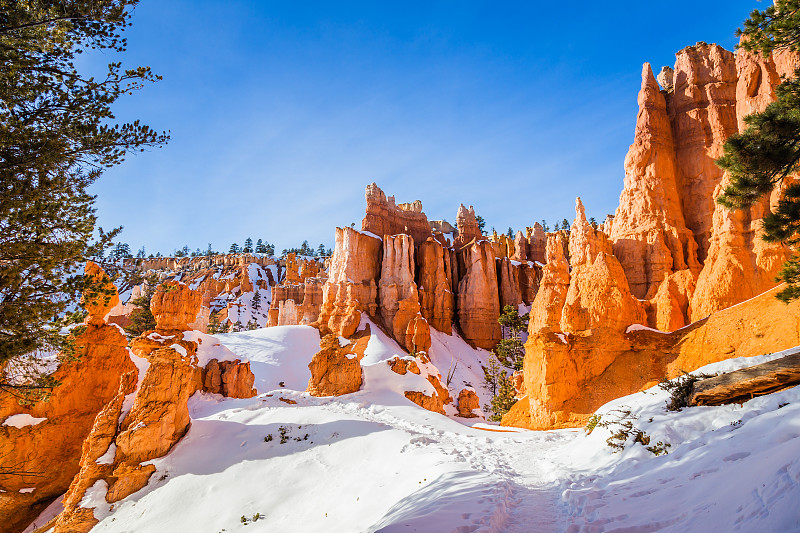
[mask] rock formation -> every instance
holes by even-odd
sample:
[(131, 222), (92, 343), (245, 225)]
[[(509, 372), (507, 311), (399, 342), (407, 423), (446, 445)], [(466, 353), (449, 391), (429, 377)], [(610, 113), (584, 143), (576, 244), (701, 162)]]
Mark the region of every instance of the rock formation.
[[(178, 281), (170, 281), (159, 286), (151, 300), (151, 311), (157, 320), (156, 329), (144, 333), (131, 342), (131, 349), (140, 362), (138, 381), (134, 369), (122, 376), (117, 393), (96, 417), (91, 433), (84, 443), (80, 464), (81, 468), (73, 480), (64, 498), (65, 509), (56, 521), (54, 532), (88, 531), (97, 521), (91, 504), (97, 505), (98, 492), (109, 505), (142, 489), (155, 471), (155, 466), (141, 464), (166, 454), (183, 436), (189, 428), (190, 420), (187, 401), (198, 389), (239, 397), (252, 397), (257, 393), (252, 387), (255, 378), (248, 363), (211, 359), (203, 369), (198, 364), (198, 354), (202, 343), (214, 339), (197, 332), (185, 332), (180, 329), (200, 310), (201, 295)], [(85, 498), (90, 489), (95, 498)]]
[(481, 239), (482, 235), (480, 229), (474, 209), (471, 205), (468, 210), (462, 203), (458, 209), (456, 219), (458, 234), (455, 245), (457, 250), (470, 242), (474, 239)]
[(378, 286), (379, 305), (380, 315), (384, 323), (394, 338), (400, 340), (401, 344), (405, 344), (405, 333), (409, 322), (420, 310), (417, 288), (414, 278), (414, 245), (413, 238), (405, 234), (383, 237), (383, 255), (381, 269), (381, 275)]
[(457, 301), (457, 310), (460, 327), (466, 339), (481, 348), (490, 349), (501, 339), (500, 327), (497, 321), (500, 312), (500, 308), (495, 258), (491, 242), (487, 241), (472, 242), (457, 252), (459, 279)]
[[(22, 406), (16, 397), (7, 392), (0, 392), (0, 423), (15, 415), (25, 414), (42, 421), (18, 428), (10, 425), (0, 425), (0, 464), (24, 472), (34, 472), (35, 476), (17, 475), (10, 473), (0, 474), (0, 521), (3, 530), (12, 533), (23, 529), (54, 499), (66, 491), (72, 479), (79, 472), (82, 444), (91, 431), (94, 420), (105, 404), (117, 394), (121, 376), (129, 372), (136, 376), (136, 370), (128, 355), (127, 340), (117, 327), (106, 323), (102, 320), (118, 302), (116, 289), (109, 278), (96, 264), (88, 262), (85, 273), (95, 281), (84, 296), (84, 304), (89, 313), (83, 330), (75, 337), (76, 359), (62, 361), (53, 376), (60, 384), (53, 389), (51, 399)], [(18, 491), (32, 488), (36, 490), (25, 492)]]
[(470, 389), (462, 389), (459, 394), (457, 402), (458, 412), (457, 416), (465, 418), (475, 418), (479, 416), (473, 412), (480, 409), (480, 401), (475, 391)]
[(541, 223), (536, 222), (532, 228), (526, 228), (527, 250), (526, 249), (527, 260), (544, 264), (546, 259), (545, 254), (547, 238)]
[(373, 182), (367, 186), (365, 194), (367, 205), (365, 217), (362, 222), (362, 230), (373, 233), (380, 238), (386, 235), (394, 235), (404, 233), (412, 236), (416, 242), (423, 242), (431, 235), (432, 231), (426, 216), (422, 211), (422, 203), (418, 200), (412, 203), (395, 205), (394, 195), (387, 198), (384, 192)]
[(543, 276), (531, 310), (529, 324), (529, 332), (532, 334), (550, 331), (558, 331), (560, 327), (562, 310), (565, 302), (570, 283), (569, 265), (565, 257), (561, 233), (552, 233), (547, 235), (546, 256), (546, 263), (543, 269)]
[(323, 337), (320, 343), (320, 351), (314, 355), (308, 366), (311, 372), (311, 376), (306, 391), (313, 396), (336, 396), (356, 392), (360, 389), (362, 382), (362, 372), (359, 358), (352, 349), (352, 345), (341, 346), (339, 339), (335, 334), (330, 334)]
[[(537, 429), (583, 426), (594, 411), (608, 401), (655, 385), (664, 377), (673, 378), (686, 371), (729, 358), (751, 356), (783, 350), (800, 344), (800, 330), (796, 327), (800, 316), (800, 301), (787, 306), (774, 297), (778, 289), (773, 289), (751, 300), (721, 311), (680, 330), (668, 334), (635, 327), (620, 333), (609, 332), (599, 335), (570, 335), (550, 333), (530, 336), (527, 346), (524, 373), (527, 396), (515, 404), (502, 423)], [(603, 370), (598, 372), (598, 361), (603, 361)]]
[(329, 279), (323, 287), (323, 296), (317, 324), (321, 331), (334, 333), (347, 338), (354, 334), (360, 322), (362, 311), (371, 316), (377, 316), (377, 282), (379, 277), (382, 254), (382, 239), (348, 228), (336, 228), (336, 236), (335, 247), (329, 270)]
[[(645, 63), (642, 74), (642, 86), (639, 96), (639, 108), (634, 143), (630, 148), (625, 160), (625, 185), (613, 221), (604, 228), (613, 242), (613, 251), (623, 267), (632, 293), (639, 299), (653, 299), (661, 287), (675, 284), (675, 280), (666, 281), (677, 272), (687, 270), (692, 279), (698, 275), (700, 267), (696, 254), (697, 247), (692, 231), (687, 228), (684, 220), (679, 193), (674, 142), (664, 96), (659, 90), (649, 65)], [(684, 283), (676, 286), (682, 296), (681, 305), (673, 312), (670, 300), (659, 299), (654, 315), (668, 313), (659, 323), (649, 322), (653, 327), (678, 329), (688, 322), (688, 297)]]
[(420, 308), (422, 315), (432, 327), (448, 335), (452, 332), (454, 309), (455, 305), (451, 272), (452, 272), (450, 251), (436, 239), (430, 237), (418, 247), (417, 256)]

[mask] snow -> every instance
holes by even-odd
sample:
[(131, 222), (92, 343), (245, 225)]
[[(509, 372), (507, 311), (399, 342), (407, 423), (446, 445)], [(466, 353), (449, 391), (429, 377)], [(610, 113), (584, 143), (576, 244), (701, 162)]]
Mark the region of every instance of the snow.
[(97, 464), (112, 464), (114, 460), (116, 452), (116, 445), (112, 442), (106, 452), (94, 462)]
[(26, 413), (13, 415), (6, 418), (2, 425), (3, 426), (9, 426), (17, 428), (21, 428), (29, 426), (34, 426), (47, 420), (47, 418), (38, 418)]
[(278, 326), (269, 328), (217, 335), (217, 339), (238, 358), (250, 361), (251, 369), (256, 377), (255, 386), (259, 393), (268, 392), (279, 388), (282, 381), (286, 388), (297, 391), (304, 391), (311, 376), (308, 366), (313, 356), (320, 348), (319, 330), (309, 326)]
[[(218, 337), (210, 335), (195, 330), (193, 331), (187, 331), (183, 333), (183, 340), (197, 343), (198, 346), (196, 355), (198, 359), (198, 365), (204, 367), (213, 359), (220, 361), (232, 361), (236, 359), (243, 359), (223, 345), (222, 340)], [(185, 350), (181, 354), (186, 355)], [(174, 347), (181, 345), (172, 345)]]
[(650, 331), (652, 332), (665, 334), (669, 332), (660, 331), (660, 330), (648, 327), (641, 324), (631, 324), (626, 330), (626, 334), (635, 331)]
[(383, 241), (382, 237), (379, 236), (369, 231), (363, 230), (356, 230), (357, 232), (377, 239)]
[(63, 495), (57, 498), (40, 513), (39, 516), (21, 533), (31, 533), (39, 527), (44, 525), (63, 511)]
[[(667, 392), (657, 387), (608, 402), (597, 411), (602, 423), (611, 422), (627, 411), (634, 427), (650, 436), (650, 445), (669, 443), (668, 454), (656, 456), (630, 437), (618, 454), (605, 443), (613, 429), (598, 425), (588, 436), (582, 428), (537, 432), (492, 426), (477, 419), (464, 420), (425, 411), (407, 400), (401, 393), (412, 385), (433, 392), (427, 380), (410, 373), (399, 377), (384, 361), (407, 353), (365, 318), (372, 332), (362, 364), (365, 381), (361, 391), (334, 398), (314, 398), (303, 392), (310, 376), (307, 365), (319, 347), (319, 331), (308, 326), (287, 326), (219, 335), (222, 346), (251, 363), (260, 395), (246, 400), (198, 392), (188, 401), (192, 423), (186, 436), (164, 457), (151, 461), (157, 470), (144, 489), (110, 506), (105, 503), (106, 484), (99, 480), (83, 499), (100, 521), (92, 532), (229, 531), (324, 531), (567, 532), (800, 531), (800, 387), (792, 388), (733, 406), (687, 408), (680, 412), (666, 411)], [(451, 391), (471, 384), (485, 402), (480, 365), (489, 352), (471, 349), (457, 334), (448, 335), (432, 330), (431, 370), (452, 368)], [(697, 370), (706, 373), (729, 371), (781, 357), (785, 353), (728, 360)], [(281, 397), (298, 402), (288, 406)], [(251, 521), (258, 512), (264, 520)]]
[(20, 493), (32, 493), (37, 489), (34, 487), (30, 487), (32, 488), (23, 488), (18, 491)]

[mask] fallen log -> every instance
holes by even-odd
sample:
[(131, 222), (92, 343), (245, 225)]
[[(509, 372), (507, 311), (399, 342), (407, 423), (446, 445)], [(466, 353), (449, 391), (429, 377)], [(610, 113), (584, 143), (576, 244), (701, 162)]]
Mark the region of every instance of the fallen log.
[(755, 397), (779, 391), (800, 384), (800, 350), (794, 353), (772, 361), (695, 382), (688, 405), (721, 405), (735, 403), (742, 403)]

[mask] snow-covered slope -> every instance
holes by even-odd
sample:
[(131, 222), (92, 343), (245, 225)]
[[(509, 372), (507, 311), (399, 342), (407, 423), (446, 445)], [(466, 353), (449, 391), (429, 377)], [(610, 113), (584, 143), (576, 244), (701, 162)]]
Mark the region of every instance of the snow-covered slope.
[[(613, 401), (598, 411), (604, 422), (628, 411), (632, 426), (650, 435), (650, 445), (669, 444), (667, 455), (656, 456), (631, 438), (617, 454), (606, 443), (612, 428), (597, 427), (589, 436), (582, 429), (534, 432), (477, 424), (473, 428), (452, 418), (425, 411), (405, 399), (383, 360), (404, 352), (375, 329), (364, 361), (365, 387), (356, 393), (335, 398), (313, 398), (302, 392), (309, 376), (307, 365), (320, 342), (317, 331), (300, 325), (221, 335), (222, 343), (239, 357), (250, 359), (260, 396), (244, 400), (199, 393), (190, 400), (192, 428), (167, 456), (152, 462), (158, 469), (146, 488), (116, 504), (93, 530), (100, 532), (231, 532), (235, 531), (348, 532), (513, 532), (800, 531), (800, 389), (796, 388), (755, 399), (740, 406), (698, 407), (670, 413), (665, 410), (666, 392), (656, 388)], [(452, 381), (476, 381), (482, 354), (462, 345), (460, 339), (435, 334), (431, 360), (442, 370), (450, 356), (460, 361)], [(698, 371), (713, 372), (761, 363), (778, 355), (720, 362)]]

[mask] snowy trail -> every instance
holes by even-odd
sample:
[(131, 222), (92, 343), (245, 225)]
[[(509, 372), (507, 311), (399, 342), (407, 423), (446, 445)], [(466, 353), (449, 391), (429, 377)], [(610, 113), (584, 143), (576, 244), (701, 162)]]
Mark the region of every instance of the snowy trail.
[(477, 493), (468, 493), (450, 502), (450, 506), (467, 509), (477, 504), (478, 508), (489, 505), (482, 515), (473, 511), (462, 513), (460, 517), (470, 523), (460, 527), (451, 523), (448, 531), (461, 532), (484, 531), (512, 533), (560, 532), (566, 530), (567, 516), (559, 505), (562, 489), (553, 459), (565, 445), (582, 432), (572, 430), (549, 432), (500, 432), (475, 429), (456, 423), (444, 430), (440, 419), (430, 424), (417, 424), (393, 414), (385, 407), (378, 405), (367, 406), (354, 402), (333, 401), (322, 406), (335, 414), (361, 418), (408, 432), (411, 445), (439, 448), (441, 454), (454, 463), (463, 463), (472, 471), (487, 476), (492, 482)]

